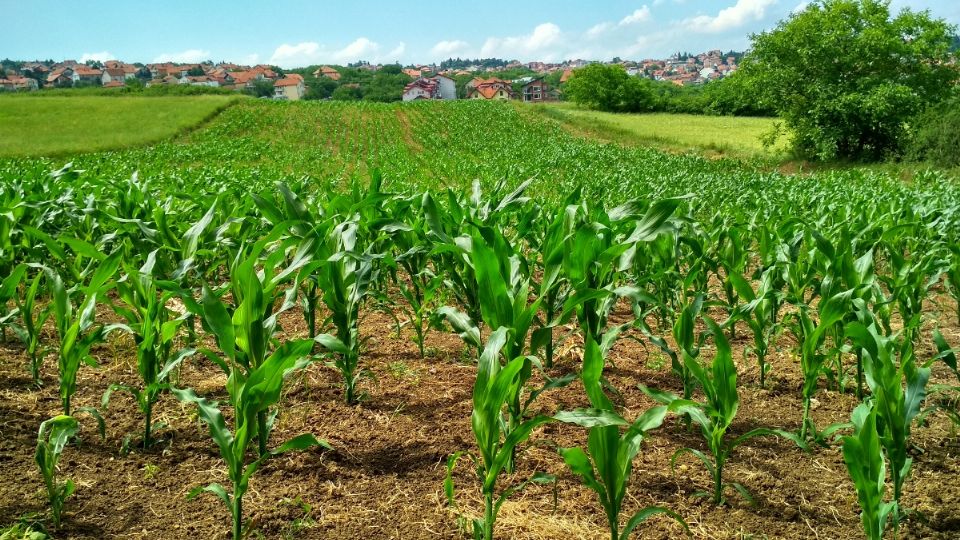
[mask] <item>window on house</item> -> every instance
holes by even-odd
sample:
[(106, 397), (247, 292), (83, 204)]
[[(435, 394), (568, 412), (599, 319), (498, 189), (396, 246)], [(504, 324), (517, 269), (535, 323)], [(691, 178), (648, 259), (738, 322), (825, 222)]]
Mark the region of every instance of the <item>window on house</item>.
[(541, 99), (541, 94), (535, 94), (533, 97), (533, 99)]

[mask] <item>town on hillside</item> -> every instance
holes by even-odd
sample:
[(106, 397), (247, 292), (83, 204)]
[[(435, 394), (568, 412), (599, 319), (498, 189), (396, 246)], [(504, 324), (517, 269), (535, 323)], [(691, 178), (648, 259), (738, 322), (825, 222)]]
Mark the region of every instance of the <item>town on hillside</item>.
[[(223, 91), (239, 91), (259, 97), (293, 101), (304, 99), (370, 99), (376, 101), (400, 101), (468, 99), (485, 100), (521, 100), (527, 102), (558, 101), (562, 96), (562, 87), (575, 70), (596, 62), (577, 59), (558, 63), (505, 61), (500, 59), (451, 59), (436, 64), (415, 64), (404, 67), (396, 64), (373, 64), (362, 61), (344, 66), (326, 65), (286, 70), (270, 65), (245, 66), (227, 62), (175, 63), (129, 63), (118, 60), (77, 62), (73, 60), (19, 61), (4, 59), (0, 68), (0, 90), (22, 92), (52, 89), (95, 87), (110, 89), (186, 86), (217, 88)], [(736, 71), (742, 53), (713, 50), (699, 54), (677, 53), (665, 59), (625, 60), (617, 58), (603, 64), (621, 66), (628, 75), (685, 86), (699, 85), (728, 76)]]

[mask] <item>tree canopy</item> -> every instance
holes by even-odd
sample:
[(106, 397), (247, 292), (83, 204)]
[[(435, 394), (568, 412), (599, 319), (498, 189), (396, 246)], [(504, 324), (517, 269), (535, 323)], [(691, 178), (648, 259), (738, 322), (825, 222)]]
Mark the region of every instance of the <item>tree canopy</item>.
[(892, 17), (888, 0), (821, 0), (783, 21), (773, 30), (753, 36), (753, 47), (742, 66), (759, 95), (782, 117), (792, 133), (794, 149), (801, 155), (822, 159), (876, 159), (899, 151), (908, 139), (909, 121), (932, 104), (945, 99), (958, 76), (957, 68), (949, 63), (951, 42), (954, 29), (943, 20), (932, 18), (928, 12), (916, 12), (906, 9)]

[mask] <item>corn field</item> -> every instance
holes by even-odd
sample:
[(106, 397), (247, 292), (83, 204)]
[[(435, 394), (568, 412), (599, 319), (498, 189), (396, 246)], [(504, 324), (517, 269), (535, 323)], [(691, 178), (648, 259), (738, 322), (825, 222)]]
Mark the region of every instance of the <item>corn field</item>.
[(146, 148), (46, 159), (0, 161), (0, 426), (4, 467), (0, 480), (0, 525), (21, 521), (58, 538), (158, 537), (373, 538), (951, 538), (960, 515), (955, 488), (960, 375), (953, 350), (960, 342), (960, 187), (933, 170), (907, 181), (858, 169), (789, 176), (765, 171), (758, 165), (584, 141), (511, 105), (466, 102), (411, 105), (240, 103), (194, 134)]

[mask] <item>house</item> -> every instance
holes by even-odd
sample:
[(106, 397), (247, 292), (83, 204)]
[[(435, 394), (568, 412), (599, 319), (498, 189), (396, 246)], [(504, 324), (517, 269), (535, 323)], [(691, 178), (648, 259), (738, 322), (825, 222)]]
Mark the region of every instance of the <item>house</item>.
[(81, 82), (89, 82), (94, 83), (101, 82), (102, 74), (101, 70), (82, 65), (77, 65), (73, 70), (73, 80), (74, 84)]
[(298, 74), (290, 74), (274, 83), (274, 98), (294, 101), (302, 99), (305, 93), (305, 86), (303, 78)]
[(335, 69), (329, 66), (322, 66), (313, 72), (314, 77), (318, 78), (325, 77), (330, 79), (334, 81), (339, 81), (342, 75)]
[(73, 82), (73, 72), (72, 68), (62, 67), (53, 70), (46, 78), (46, 86), (57, 87), (63, 87), (72, 86)]
[(567, 82), (573, 75), (573, 71), (570, 69), (565, 69), (560, 79), (560, 83), (563, 84)]
[(535, 103), (553, 100), (549, 87), (545, 82), (543, 78), (539, 77), (532, 80), (523, 85), (522, 90), (522, 98), (524, 102), (528, 102)]
[(219, 87), (220, 85), (218, 81), (214, 78), (209, 76), (187, 76), (185, 77), (181, 77), (179, 84), (189, 84), (195, 86), (200, 86)]
[(13, 81), (5, 78), (0, 78), (0, 91), (14, 91), (15, 89)]
[(405, 86), (402, 97), (402, 101), (410, 101), (426, 99), (453, 100), (457, 99), (456, 88), (456, 82), (447, 76), (439, 75), (430, 78), (420, 77)]
[(103, 89), (104, 88), (120, 88), (125, 86), (125, 82), (117, 80), (112, 80), (102, 84)]
[(122, 83), (127, 79), (126, 73), (123, 68), (116, 67), (112, 68), (107, 67), (103, 71), (101, 77), (101, 83), (105, 85), (112, 82), (118, 82)]
[(416, 79), (421, 77), (422, 73), (419, 69), (403, 69), (402, 72), (412, 78)]
[(467, 99), (505, 100), (512, 98), (514, 94), (512, 87), (508, 82), (497, 78), (484, 79), (476, 78), (467, 83)]
[(425, 78), (418, 78), (404, 87), (402, 98), (404, 102), (419, 100), (439, 99), (440, 90), (439, 85), (433, 79)]

